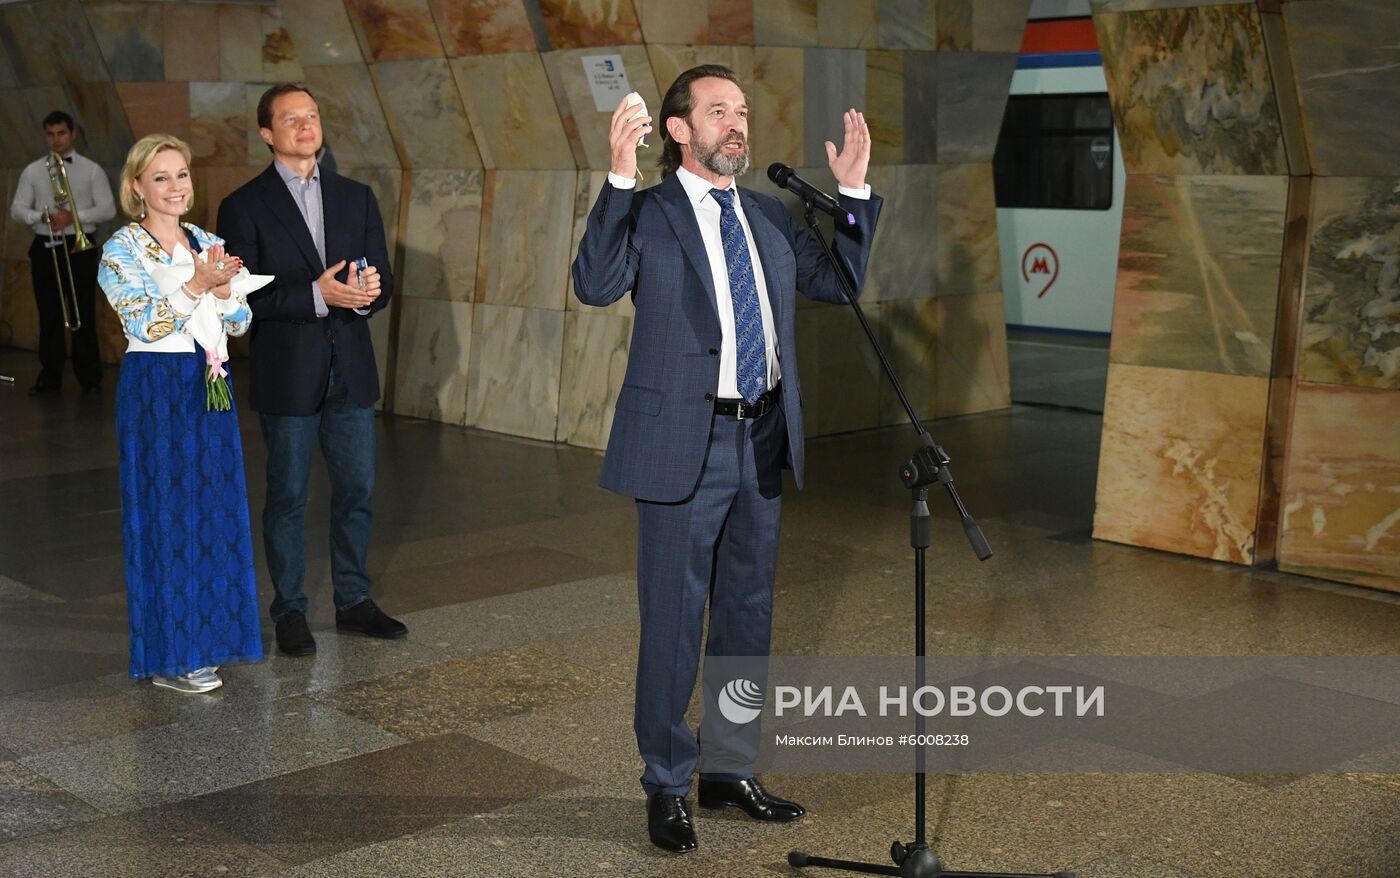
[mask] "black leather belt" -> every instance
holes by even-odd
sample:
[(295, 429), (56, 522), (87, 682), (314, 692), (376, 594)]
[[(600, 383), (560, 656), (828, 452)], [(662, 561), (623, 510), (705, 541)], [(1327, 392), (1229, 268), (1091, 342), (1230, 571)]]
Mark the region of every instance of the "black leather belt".
[(742, 399), (715, 399), (714, 408), (716, 414), (735, 417), (740, 420), (761, 418), (779, 404), (781, 389), (781, 382), (767, 391), (751, 404)]

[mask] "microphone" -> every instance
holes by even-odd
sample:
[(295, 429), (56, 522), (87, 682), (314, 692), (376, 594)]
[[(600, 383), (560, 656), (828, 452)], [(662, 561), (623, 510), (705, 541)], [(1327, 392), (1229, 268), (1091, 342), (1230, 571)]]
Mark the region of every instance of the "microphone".
[(813, 207), (832, 216), (838, 224), (853, 228), (857, 225), (854, 215), (846, 211), (838, 201), (798, 176), (792, 168), (780, 162), (775, 162), (768, 167), (768, 177), (779, 187), (791, 191)]

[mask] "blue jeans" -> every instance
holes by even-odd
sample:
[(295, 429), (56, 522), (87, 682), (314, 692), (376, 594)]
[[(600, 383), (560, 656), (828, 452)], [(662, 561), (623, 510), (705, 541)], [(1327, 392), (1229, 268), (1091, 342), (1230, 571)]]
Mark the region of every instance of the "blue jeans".
[(308, 416), (261, 415), (262, 431), (268, 451), (266, 475), (267, 493), (263, 515), (264, 543), (269, 571), (276, 594), (269, 611), (274, 622), (292, 612), (307, 613), (308, 602), (303, 591), (305, 559), (304, 518), (312, 453), (319, 441), (331, 485), (330, 543), (334, 604), (338, 610), (346, 610), (368, 599), (371, 583), (365, 566), (371, 528), (376, 446), (374, 407), (358, 407), (349, 398), (347, 388), (332, 363), (321, 411)]

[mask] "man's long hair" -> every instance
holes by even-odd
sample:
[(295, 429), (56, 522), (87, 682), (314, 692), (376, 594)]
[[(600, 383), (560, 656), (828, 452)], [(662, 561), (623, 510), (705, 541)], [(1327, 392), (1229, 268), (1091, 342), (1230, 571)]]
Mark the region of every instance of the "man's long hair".
[(662, 151), (658, 164), (663, 178), (668, 176), (682, 165), (682, 147), (670, 137), (666, 121), (671, 117), (680, 117), (688, 123), (688, 118), (693, 108), (693, 97), (691, 87), (694, 81), (702, 78), (713, 77), (727, 80), (742, 88), (742, 84), (734, 71), (721, 65), (710, 64), (697, 66), (681, 73), (667, 91), (662, 104), (659, 129), (662, 137)]

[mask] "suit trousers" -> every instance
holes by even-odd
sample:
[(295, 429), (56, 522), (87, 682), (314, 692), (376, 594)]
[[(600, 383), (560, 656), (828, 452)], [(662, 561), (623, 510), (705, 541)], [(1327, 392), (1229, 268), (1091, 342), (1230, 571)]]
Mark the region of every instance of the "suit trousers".
[[(39, 321), (38, 351), (41, 369), (37, 384), (44, 387), (57, 387), (61, 384), (68, 345), (62, 307), (59, 297), (59, 283), (69, 284), (70, 275), (62, 248), (55, 248), (50, 255), (46, 236), (36, 236), (28, 252), (31, 263), (31, 274)], [(71, 278), (75, 286), (80, 328), (72, 332), (72, 361), (74, 373), (81, 385), (88, 386), (100, 382), (102, 374), (95, 322), (95, 294), (100, 249), (96, 247), (90, 250), (69, 255), (72, 269)], [(55, 255), (59, 266), (56, 273), (54, 266)]]
[[(686, 795), (703, 746), (684, 718), (697, 676), (707, 600), (710, 608), (706, 656), (765, 656), (769, 654), (773, 587), (780, 527), (782, 468), (787, 446), (786, 424), (781, 404), (756, 421), (715, 414), (699, 483), (689, 498), (678, 503), (636, 502), (639, 516), (638, 585), (641, 633), (636, 684), (634, 727), (645, 770), (640, 782), (648, 794)], [(749, 772), (712, 778), (735, 779), (751, 776)]]
[(304, 593), (305, 555), (305, 517), (311, 461), (315, 447), (320, 444), (331, 487), (329, 530), (334, 604), (337, 610), (346, 610), (369, 598), (371, 584), (366, 565), (371, 530), (376, 448), (374, 406), (356, 406), (332, 359), (325, 396), (319, 412), (304, 416), (261, 414), (261, 424), (268, 455), (266, 468), (267, 490), (263, 518), (265, 552), (275, 595), (269, 611), (274, 622), (293, 611), (305, 614), (309, 603)]

